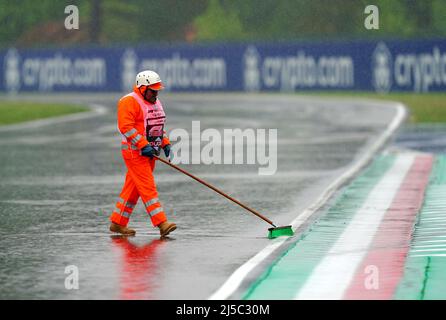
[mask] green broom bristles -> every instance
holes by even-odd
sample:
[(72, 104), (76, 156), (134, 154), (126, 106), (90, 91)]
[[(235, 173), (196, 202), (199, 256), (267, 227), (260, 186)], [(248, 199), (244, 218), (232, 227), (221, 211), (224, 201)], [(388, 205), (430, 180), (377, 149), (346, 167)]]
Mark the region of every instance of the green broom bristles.
[(268, 231), (269, 231), (268, 236), (269, 239), (278, 238), (276, 237), (285, 236), (290, 236), (294, 235), (294, 233), (291, 226), (286, 226), (282, 227), (274, 228), (269, 228)]

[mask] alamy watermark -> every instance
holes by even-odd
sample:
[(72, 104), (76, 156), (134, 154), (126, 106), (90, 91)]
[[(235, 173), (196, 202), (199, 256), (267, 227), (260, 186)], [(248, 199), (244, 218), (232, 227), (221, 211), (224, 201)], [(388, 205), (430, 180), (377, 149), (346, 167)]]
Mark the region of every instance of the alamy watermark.
[(367, 265), (364, 270), (364, 274), (368, 275), (364, 278), (364, 286), (366, 290), (379, 290), (379, 281), (380, 283), (379, 268), (375, 265)]
[(67, 30), (79, 29), (79, 10), (77, 6), (75, 5), (69, 5), (65, 7), (64, 13), (69, 15), (65, 18), (64, 25)]
[(365, 18), (364, 23), (364, 27), (368, 30), (378, 30), (379, 28), (379, 8), (375, 5), (369, 5), (364, 9), (364, 14), (365, 14), (369, 15)]
[(65, 274), (69, 274), (68, 275), (65, 279), (64, 285), (67, 290), (78, 290), (79, 288), (79, 270), (77, 266), (73, 265), (68, 265), (65, 269)]
[(172, 163), (177, 164), (235, 164), (258, 165), (258, 175), (273, 175), (277, 170), (277, 129), (256, 129), (248, 128), (243, 130), (238, 128), (218, 130), (213, 128), (208, 128), (201, 131), (200, 121), (192, 121), (192, 129), (190, 135), (187, 130), (179, 128), (171, 130), (169, 135), (172, 145)]

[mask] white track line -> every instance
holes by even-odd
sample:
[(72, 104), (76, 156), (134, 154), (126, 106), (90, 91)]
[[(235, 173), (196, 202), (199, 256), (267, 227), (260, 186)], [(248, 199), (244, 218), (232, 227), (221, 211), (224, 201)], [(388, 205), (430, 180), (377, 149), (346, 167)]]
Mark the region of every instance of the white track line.
[[(421, 240), (416, 243), (435, 243), (446, 242), (446, 240)], [(416, 247), (415, 245), (414, 247)]]
[(342, 298), (351, 281), (355, 275), (357, 269), (368, 252), (368, 248), (372, 242), (382, 220), (404, 180), (415, 158), (414, 155), (403, 154), (398, 156), (392, 166), (379, 181), (375, 186), (363, 204), (358, 210), (346, 228), (329, 251), (321, 261), (315, 268), (300, 290), (296, 294), (295, 299), (302, 300), (314, 299), (333, 300), (338, 300)]
[[(418, 241), (425, 241), (430, 240), (434, 237), (430, 236), (426, 237), (421, 235), (414, 234), (414, 237), (413, 238)], [(438, 236), (433, 236), (436, 238), (446, 238), (446, 236), (436, 235)], [(427, 239), (428, 240), (423, 240), (423, 239)], [(438, 240), (436, 241), (440, 241), (442, 240)]]
[(444, 248), (438, 248), (436, 249), (422, 249), (412, 250), (412, 252), (428, 252), (441, 251), (439, 252), (443, 251), (446, 251), (446, 249)]
[(431, 254), (427, 255), (423, 254), (421, 255), (410, 255), (410, 257), (446, 257), (446, 254)]
[[(386, 129), (371, 146), (348, 170), (332, 183), (328, 187), (316, 201), (302, 212), (302, 213), (291, 222), (294, 231), (304, 224), (312, 215), (324, 205), (337, 190), (353, 177), (364, 167), (369, 163), (376, 152), (378, 152), (380, 149), (399, 127), (405, 118), (407, 113), (405, 107), (399, 103), (392, 104), (396, 110), (396, 115)], [(221, 300), (228, 299), (239, 287), (245, 278), (253, 269), (285, 242), (289, 238), (283, 237), (276, 239), (244, 264), (238, 268), (216, 292), (209, 297), (210, 300)]]
[(441, 248), (439, 247), (446, 249), (446, 244), (433, 244), (429, 245), (416, 245), (412, 247), (414, 248)]
[(426, 222), (427, 222), (435, 220), (446, 220), (446, 215), (445, 217), (437, 218), (423, 218), (421, 222), (421, 223)]

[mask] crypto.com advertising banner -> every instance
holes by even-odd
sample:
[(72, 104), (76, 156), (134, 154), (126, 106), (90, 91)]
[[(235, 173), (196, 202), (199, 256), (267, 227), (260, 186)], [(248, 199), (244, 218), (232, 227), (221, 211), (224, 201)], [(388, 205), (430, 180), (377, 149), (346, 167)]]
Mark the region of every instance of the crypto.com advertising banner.
[(272, 91), (293, 92), (307, 90), (355, 90), (385, 92), (396, 91), (428, 92), (446, 90), (446, 40), (427, 40), (423, 41), (404, 41), (297, 43), (228, 44), (210, 45), (191, 45), (132, 47), (21, 50), (10, 48), (0, 52), (0, 65), (2, 69), (0, 76), (0, 91), (7, 92), (35, 91), (46, 92), (83, 91), (128, 91), (133, 84), (136, 73), (145, 69), (157, 70), (169, 91)]

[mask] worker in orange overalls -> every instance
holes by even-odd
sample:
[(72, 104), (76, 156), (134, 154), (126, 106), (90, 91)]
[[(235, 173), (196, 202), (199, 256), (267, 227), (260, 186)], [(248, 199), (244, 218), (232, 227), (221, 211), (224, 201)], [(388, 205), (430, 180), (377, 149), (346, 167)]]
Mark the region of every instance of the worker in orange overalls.
[(155, 71), (145, 70), (136, 75), (136, 84), (133, 91), (120, 99), (118, 103), (118, 129), (122, 136), (122, 141), (121, 145), (122, 153), (127, 169), (126, 179), (118, 202), (110, 218), (111, 222), (110, 231), (126, 235), (135, 235), (135, 231), (127, 227), (130, 216), (140, 196), (154, 227), (158, 227), (162, 238), (177, 228), (174, 223), (168, 222), (163, 208), (159, 200), (153, 173), (155, 166), (154, 154), (158, 157), (162, 148), (166, 156), (170, 158), (170, 142), (164, 129), (165, 115), (162, 104), (158, 98), (158, 92), (164, 88), (159, 76)]

